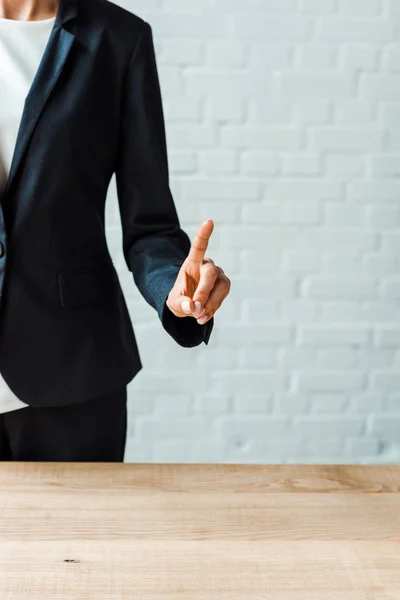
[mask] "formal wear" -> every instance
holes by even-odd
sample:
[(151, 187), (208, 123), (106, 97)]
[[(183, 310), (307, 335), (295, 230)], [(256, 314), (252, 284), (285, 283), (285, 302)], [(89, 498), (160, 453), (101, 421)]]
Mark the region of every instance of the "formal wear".
[(47, 408), (29, 407), (0, 415), (0, 461), (39, 461), (62, 462), (123, 462), (124, 458), (127, 427), (127, 389), (124, 387), (78, 404)]
[(123, 238), (122, 249), (126, 264), (141, 295), (156, 311), (164, 329), (180, 345), (188, 348), (208, 343), (214, 323), (214, 317), (202, 326), (192, 317), (177, 318), (166, 305), (167, 296), (190, 249), (190, 239), (181, 227), (170, 188), (164, 118), (151, 26), (140, 17), (107, 0), (60, 0), (56, 17), (36, 73), (26, 97), (8, 176), (0, 200), (0, 373), (17, 399), (33, 408), (61, 407), (87, 401), (124, 388), (143, 367), (131, 319), (106, 240), (104, 218), (106, 197), (111, 178), (115, 173)]
[[(55, 17), (46, 20), (26, 21), (0, 18), (0, 196), (6, 185), (26, 97), (39, 65), (55, 21)], [(0, 373), (0, 414), (29, 406), (18, 398)]]

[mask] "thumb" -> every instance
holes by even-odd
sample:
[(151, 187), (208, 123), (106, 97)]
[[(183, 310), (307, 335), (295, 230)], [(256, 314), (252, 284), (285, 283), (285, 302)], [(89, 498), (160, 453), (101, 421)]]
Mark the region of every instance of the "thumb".
[(193, 300), (188, 296), (180, 295), (173, 299), (172, 308), (175, 313), (179, 316), (183, 316), (192, 315), (194, 311), (195, 306)]

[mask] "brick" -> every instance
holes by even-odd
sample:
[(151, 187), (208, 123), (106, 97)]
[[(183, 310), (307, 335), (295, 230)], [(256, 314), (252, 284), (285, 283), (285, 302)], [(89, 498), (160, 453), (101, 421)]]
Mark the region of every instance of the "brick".
[(302, 394), (296, 391), (297, 392), (279, 392), (276, 396), (275, 404), (277, 409), (277, 413), (284, 415), (286, 414), (293, 415), (299, 414), (308, 413), (310, 409), (310, 403), (309, 396), (306, 392)]
[(317, 154), (311, 154), (307, 155), (298, 153), (299, 154), (291, 154), (283, 157), (283, 173), (290, 175), (319, 175), (321, 172), (321, 157)]
[(184, 463), (191, 456), (191, 445), (188, 440), (180, 439), (175, 440), (154, 440), (153, 460), (162, 463)]
[(293, 99), (293, 111), (296, 123), (298, 120), (302, 123), (309, 123), (324, 124), (329, 122), (330, 116), (329, 100), (321, 98), (315, 99), (310, 97), (304, 98), (300, 98)]
[(263, 39), (274, 40), (282, 40), (299, 41), (308, 39), (311, 33), (312, 21), (306, 17), (288, 15), (280, 16), (269, 16), (268, 14), (258, 13), (258, 19), (254, 18), (254, 13), (243, 13), (232, 16), (232, 34), (253, 39), (259, 37)]
[(383, 393), (375, 391), (368, 391), (363, 392), (359, 394), (352, 394), (351, 396), (349, 410), (353, 412), (361, 414), (366, 414), (370, 412), (377, 413), (385, 410), (385, 396)]
[(392, 229), (396, 228), (400, 229), (400, 208), (397, 206), (384, 206), (368, 206), (368, 219), (367, 224), (370, 229), (375, 229), (379, 231), (383, 229)]
[(275, 324), (259, 326), (243, 323), (245, 324), (227, 325), (220, 324), (218, 328), (219, 334), (226, 344), (237, 345), (241, 340), (242, 349), (252, 348), (256, 345), (261, 352), (265, 347), (283, 344), (287, 343), (291, 337), (291, 328), (285, 324), (281, 326)]
[(199, 123), (201, 119), (201, 101), (196, 97), (192, 97), (188, 95), (182, 95), (181, 97), (168, 100), (165, 100), (163, 105), (165, 116), (167, 121), (178, 123), (183, 122), (187, 124), (192, 122)]
[(354, 275), (358, 276), (361, 270), (361, 258), (357, 256), (337, 256), (333, 254), (324, 256), (321, 260), (321, 272), (324, 276), (327, 273), (338, 276), (345, 276)]
[(393, 277), (387, 279), (382, 286), (382, 290), (385, 297), (389, 299), (396, 299), (396, 300), (400, 299), (400, 277)]
[[(215, 442), (210, 440), (198, 441), (194, 440), (190, 447), (189, 454), (186, 455), (191, 459), (187, 459), (186, 462), (195, 463), (215, 463), (216, 457), (225, 457), (225, 447), (223, 443)], [(181, 452), (180, 457), (184, 456)], [(181, 457), (181, 460), (177, 462), (183, 462)]]
[(376, 415), (372, 415), (371, 422), (371, 433), (380, 440), (384, 440), (388, 442), (393, 442), (399, 445), (400, 439), (399, 440), (400, 424), (400, 412), (395, 412), (391, 414), (387, 413), (385, 416), (381, 417)]
[(315, 202), (293, 203), (285, 202), (282, 207), (282, 211), (281, 222), (291, 224), (291, 223), (300, 224), (310, 224), (314, 225), (321, 222), (321, 218), (322, 210), (319, 203)]
[(360, 97), (372, 100), (385, 101), (397, 101), (400, 93), (400, 75), (378, 73), (362, 73), (360, 77)]
[(332, 204), (325, 204), (325, 218), (324, 220), (328, 226), (365, 226), (367, 221), (365, 208), (358, 206), (340, 206)]
[(367, 147), (371, 150), (380, 150), (383, 138), (383, 132), (379, 130), (375, 130), (370, 127), (359, 128), (355, 127), (347, 128), (332, 127), (330, 128), (317, 128), (312, 132), (311, 145), (313, 150), (328, 151), (341, 151), (345, 152), (352, 151), (365, 151)]
[[(259, 273), (259, 254), (256, 249), (252, 250), (243, 250), (241, 254), (241, 272), (245, 274)], [(268, 252), (263, 259), (263, 268), (265, 273), (276, 274), (276, 264), (279, 263), (284, 252), (282, 248), (274, 248), (270, 244)], [(278, 247), (279, 243), (275, 238), (274, 242)]]
[[(307, 274), (311, 271), (320, 270), (321, 266), (321, 256), (315, 254), (314, 250), (308, 249), (310, 250), (302, 250), (290, 252), (285, 252), (282, 261), (282, 268), (285, 272), (290, 273), (303, 274), (301, 273)], [(299, 304), (297, 304), (298, 308)]]
[(182, 192), (185, 197), (189, 197), (194, 200), (203, 200), (207, 198), (215, 198), (221, 201), (230, 201), (233, 199), (241, 200), (246, 197), (246, 201), (253, 200), (259, 200), (260, 194), (260, 186), (258, 182), (249, 179), (225, 178), (215, 178), (209, 179), (196, 177), (192, 179), (182, 178)]
[(221, 40), (214, 41), (214, 43), (209, 45), (206, 64), (212, 68), (224, 68), (228, 69), (233, 68), (240, 68), (245, 65), (246, 57), (246, 52), (245, 45), (236, 39), (235, 41)]
[[(378, 237), (376, 233), (372, 233), (364, 230), (345, 228), (321, 227), (314, 229), (309, 229), (304, 235), (304, 244), (306, 248), (313, 248), (315, 252), (330, 252), (335, 253), (339, 256), (354, 256), (356, 253), (376, 250), (378, 243)], [(301, 240), (296, 240), (297, 247), (301, 248)]]
[(370, 44), (390, 42), (395, 40), (395, 27), (391, 21), (381, 18), (368, 18), (353, 16), (345, 17), (333, 15), (321, 18), (317, 25), (316, 35), (317, 39), (322, 39), (325, 41), (330, 41), (343, 43), (350, 42), (362, 42)]
[(389, 231), (385, 232), (382, 232), (381, 236), (382, 240), (381, 247), (383, 252), (396, 252), (400, 251), (400, 232), (394, 231)]
[[(211, 346), (207, 348), (207, 352), (202, 352), (197, 356), (196, 365), (202, 368), (209, 369), (232, 368), (236, 365), (237, 359), (237, 349), (224, 344), (224, 340), (223, 342), (216, 347)], [(215, 317), (218, 321), (219, 325), (226, 322), (226, 318), (224, 316), (227, 311), (227, 308), (229, 304), (229, 300), (227, 299), (224, 304)], [(233, 318), (231, 314), (229, 314), (228, 323), (232, 322)]]
[(368, 344), (371, 334), (371, 328), (363, 326), (355, 327), (348, 325), (347, 326), (335, 324), (330, 327), (319, 325), (302, 325), (298, 327), (298, 334), (297, 341), (301, 344), (312, 344), (332, 346), (358, 346)]
[(397, 320), (399, 313), (399, 309), (395, 302), (383, 300), (376, 300), (368, 302), (364, 302), (361, 304), (359, 300), (349, 301), (345, 302), (340, 300), (334, 301), (324, 301), (321, 307), (319, 318), (320, 322), (330, 322), (334, 321), (343, 322), (351, 321), (356, 322), (380, 322), (390, 320)]
[(389, 130), (386, 134), (385, 142), (385, 146), (388, 152), (399, 152), (400, 150), (400, 132), (396, 130)]
[(311, 415), (313, 416), (297, 416), (295, 419), (295, 427), (306, 436), (311, 436), (319, 443), (325, 438), (329, 436), (337, 440), (342, 439), (348, 436), (356, 436), (362, 433), (364, 429), (365, 423), (363, 417), (358, 417), (346, 415), (340, 416), (337, 415), (333, 416)]
[(393, 368), (395, 352), (393, 349), (383, 349), (366, 346), (357, 348), (354, 352), (355, 358), (354, 367), (370, 371), (382, 368)]
[(383, 125), (387, 127), (398, 127), (399, 120), (400, 116), (400, 103), (397, 98), (392, 102), (388, 102), (382, 103), (379, 107), (379, 111), (381, 120)]
[[(158, 36), (156, 36), (156, 46), (162, 46), (159, 53), (157, 49), (157, 59), (159, 64), (184, 65), (201, 65), (203, 60), (203, 55), (201, 42), (196, 39), (190, 40), (183, 38), (174, 38), (169, 36), (158, 41)], [(181, 100), (180, 104), (185, 104), (185, 102)], [(178, 103), (179, 105), (179, 98), (177, 98)]]
[(254, 393), (263, 393), (267, 390), (280, 390), (285, 389), (287, 382), (287, 375), (277, 370), (266, 371), (248, 370), (239, 373), (230, 371), (224, 372), (221, 371), (213, 373), (211, 384), (216, 391), (222, 390), (226, 392), (233, 393), (247, 392), (250, 390)]
[[(284, 275), (277, 277), (271, 276), (267, 276), (257, 281), (253, 281), (254, 277), (236, 277), (234, 283), (236, 297), (245, 300), (251, 298), (264, 298), (271, 299), (278, 298), (281, 300), (285, 298), (292, 298), (295, 296), (297, 287), (295, 277)], [(268, 290), (267, 295), (266, 290)]]
[(303, 289), (305, 294), (310, 297), (331, 299), (329, 298), (358, 298), (362, 300), (368, 297), (374, 297), (377, 292), (376, 284), (373, 278), (350, 277), (346, 278), (319, 276), (310, 276), (307, 280), (303, 282)]
[(400, 176), (400, 155), (392, 154), (394, 155), (386, 154), (387, 155), (374, 156), (372, 160), (372, 167), (373, 175), (380, 177), (393, 177)]
[(241, 122), (244, 117), (244, 101), (240, 98), (230, 98), (227, 104), (225, 96), (209, 98), (207, 104), (207, 110), (210, 118), (214, 120), (222, 120), (225, 122)]
[[(287, 99), (277, 98), (272, 97), (270, 98), (263, 98), (258, 99), (254, 98), (250, 99), (248, 103), (248, 118), (247, 122), (253, 126), (259, 127), (261, 125), (274, 126), (281, 124), (284, 128), (291, 119), (292, 109), (291, 102)], [(269, 44), (265, 52), (269, 52)], [(274, 129), (270, 131), (272, 133), (277, 130)], [(276, 69), (276, 64), (271, 68)]]
[(224, 150), (218, 150), (203, 152), (199, 152), (198, 168), (205, 173), (221, 175), (232, 174), (236, 174), (237, 164), (236, 155), (234, 151), (228, 149)]
[(266, 195), (270, 201), (309, 201), (314, 200), (318, 201), (327, 200), (338, 200), (342, 197), (343, 189), (341, 184), (335, 181), (326, 180), (322, 181), (306, 179), (287, 179), (285, 180), (268, 180), (266, 183)]
[(183, 434), (189, 439), (204, 439), (213, 434), (213, 424), (209, 419), (202, 417), (184, 418), (175, 416), (171, 417), (163, 416), (163, 419), (154, 419), (140, 418), (138, 421), (138, 428), (140, 435), (144, 439), (151, 438), (154, 443), (165, 438), (173, 438), (171, 439), (181, 438)]
[(264, 394), (255, 395), (247, 394), (243, 394), (237, 395), (234, 400), (234, 409), (235, 413), (246, 415), (248, 413), (260, 413), (265, 415), (271, 413), (273, 408), (273, 396), (269, 392)]
[(186, 148), (211, 148), (215, 146), (215, 132), (213, 128), (199, 125), (191, 125), (187, 123), (183, 124), (175, 123), (170, 123), (168, 127), (168, 145), (175, 149)]
[(154, 412), (156, 417), (163, 414), (189, 414), (191, 410), (192, 403), (192, 399), (189, 394), (178, 394), (157, 394), (154, 402), (155, 410)]
[(346, 395), (342, 393), (315, 393), (311, 394), (311, 413), (321, 414), (326, 413), (333, 414), (342, 412), (347, 408), (348, 404), (348, 399)]
[(318, 14), (335, 12), (336, 8), (335, 0), (299, 0), (299, 7), (300, 11), (316, 13)]
[(394, 274), (397, 270), (398, 266), (398, 259), (396, 255), (392, 254), (385, 254), (372, 254), (364, 256), (363, 265), (363, 270), (366, 274), (377, 275), (381, 275)]
[(335, 391), (346, 392), (359, 391), (363, 389), (365, 382), (365, 376), (363, 372), (353, 372), (355, 371), (344, 372), (339, 370), (335, 371), (333, 370), (325, 371), (321, 371), (315, 372), (309, 372), (305, 371), (296, 374), (295, 380), (295, 388), (302, 392), (320, 391), (331, 392)]
[(400, 61), (399, 54), (395, 48), (384, 48), (382, 52), (382, 65), (383, 69), (394, 72), (398, 72), (400, 68)]
[(378, 327), (374, 333), (374, 340), (376, 345), (380, 347), (390, 346), (400, 347), (400, 326), (396, 326), (395, 324), (391, 324), (393, 325), (382, 327), (384, 326)]
[(187, 152), (178, 150), (174, 151), (169, 152), (170, 167), (171, 171), (171, 175), (177, 175), (194, 172), (196, 168), (197, 162), (196, 156), (194, 152)]
[(280, 77), (281, 86), (280, 91), (283, 97), (302, 98), (310, 97), (315, 98), (337, 99), (342, 98), (352, 98), (354, 81), (352, 75), (334, 73), (327, 73), (321, 70), (320, 72), (313, 71), (312, 73), (283, 72)]
[[(337, 462), (343, 462), (339, 458), (344, 456), (345, 452), (345, 446), (342, 439), (339, 437), (327, 437), (320, 439), (310, 439), (308, 444), (309, 448), (309, 454), (312, 456), (329, 456), (332, 458), (337, 458)], [(329, 435), (327, 432), (327, 436)]]
[(341, 68), (348, 70), (360, 69), (369, 71), (374, 70), (377, 66), (379, 58), (378, 50), (375, 46), (370, 46), (367, 41), (365, 44), (359, 44), (350, 42), (343, 45), (340, 48), (339, 64)]
[(381, 390), (392, 392), (398, 391), (400, 388), (400, 374), (399, 370), (393, 370), (381, 371), (376, 371), (370, 374), (371, 381), (371, 385), (372, 389)]
[[(145, 377), (140, 378), (137, 384), (138, 393), (144, 392), (149, 393), (153, 393), (162, 390), (170, 394), (175, 393), (181, 393), (182, 387), (186, 385), (187, 389), (191, 389), (191, 385), (195, 384), (197, 391), (205, 391), (209, 384), (206, 378), (197, 370), (195, 378), (190, 372), (184, 371), (181, 372), (177, 371), (171, 374), (164, 373), (163, 371), (159, 373), (152, 373), (148, 371)], [(171, 339), (173, 347), (176, 343)], [(196, 351), (196, 348), (190, 349), (185, 350), (192, 350)]]
[(358, 460), (365, 460), (371, 457), (375, 457), (379, 455), (380, 449), (380, 444), (378, 439), (370, 436), (368, 437), (357, 437), (349, 438), (346, 445), (345, 452), (352, 458)]
[(244, 417), (227, 417), (221, 424), (221, 431), (223, 439), (238, 438), (244, 440), (267, 440), (270, 436), (274, 437), (289, 433), (289, 419), (281, 417), (262, 417), (258, 416), (254, 417), (242, 416)]
[[(261, 11), (265, 14), (274, 13), (290, 13), (295, 11), (296, 7), (296, 0), (249, 0), (246, 5), (246, 12), (251, 11)], [(243, 11), (243, 4), (241, 0), (218, 0), (218, 5), (219, 9), (223, 8), (239, 12)]]
[(369, 15), (374, 15), (379, 14), (382, 10), (382, 0), (338, 0), (338, 9), (340, 14), (359, 15), (362, 17)]
[(252, 127), (240, 127), (227, 125), (222, 128), (220, 136), (221, 140), (221, 146), (231, 148), (245, 148), (246, 150), (250, 147), (256, 148), (263, 148), (269, 150), (277, 150), (288, 149), (292, 150), (300, 147), (301, 141), (301, 130), (296, 127)]
[(274, 42), (268, 41), (266, 42), (256, 39), (251, 45), (249, 49), (249, 55), (248, 64), (251, 68), (258, 67), (265, 69), (275, 69), (273, 70), (290, 68), (293, 62), (293, 48), (291, 44), (287, 43), (283, 43), (278, 41)]
[(263, 175), (273, 175), (277, 173), (279, 168), (279, 158), (273, 153), (260, 150), (262, 151), (250, 151), (243, 154), (241, 158), (241, 166), (240, 171), (246, 175), (252, 175), (256, 174)]
[(309, 44), (304, 44), (298, 47), (298, 64), (300, 68), (309, 69), (333, 69), (336, 65), (338, 52), (337, 49), (330, 44), (316, 43), (307, 43)]
[(265, 223), (270, 223), (272, 224), (281, 222), (282, 207), (277, 203), (271, 203), (263, 202), (258, 205), (258, 210), (255, 212), (253, 203), (243, 205), (241, 213), (243, 223), (246, 224), (252, 223), (256, 224)]
[(219, 393), (217, 394), (200, 394), (196, 396), (193, 406), (193, 410), (195, 414), (198, 413), (203, 416), (208, 413), (217, 415), (227, 413), (230, 411), (230, 399), (229, 394), (225, 393)]
[(361, 175), (365, 170), (366, 162), (362, 156), (342, 155), (330, 152), (325, 154), (325, 167), (326, 173), (330, 176), (334, 176), (338, 179), (343, 180), (350, 178), (357, 175)]
[(153, 415), (155, 408), (155, 399), (153, 395), (144, 393), (136, 394), (131, 394), (131, 387), (128, 390), (128, 408), (129, 412), (135, 415)]
[(148, 14), (147, 19), (151, 24), (156, 37), (161, 38), (165, 36), (179, 37), (185, 39), (200, 38), (206, 40), (217, 39), (224, 35), (226, 31), (226, 17), (221, 13), (215, 12), (211, 20), (209, 14), (205, 11), (201, 14), (197, 11), (160, 11), (158, 6), (154, 12)]
[(257, 368), (266, 369), (271, 369), (277, 367), (277, 350), (276, 345), (268, 346), (267, 343), (263, 346), (247, 346), (238, 350), (237, 366), (240, 368), (251, 369)]
[(280, 367), (287, 369), (298, 369), (307, 368), (315, 362), (317, 353), (316, 349), (309, 346), (307, 347), (294, 346), (290, 347), (286, 346), (280, 349), (278, 361)]
[(373, 103), (352, 100), (350, 101), (336, 102), (335, 121), (340, 125), (348, 125), (352, 127), (355, 125), (374, 127), (375, 113)]

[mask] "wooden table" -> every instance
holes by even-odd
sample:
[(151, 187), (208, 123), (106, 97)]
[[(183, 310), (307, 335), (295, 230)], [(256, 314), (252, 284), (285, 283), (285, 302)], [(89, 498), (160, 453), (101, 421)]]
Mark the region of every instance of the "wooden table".
[(400, 600), (400, 467), (256, 465), (185, 465), (25, 463), (2, 463), (0, 467), (0, 600), (125, 600), (133, 598), (145, 600)]

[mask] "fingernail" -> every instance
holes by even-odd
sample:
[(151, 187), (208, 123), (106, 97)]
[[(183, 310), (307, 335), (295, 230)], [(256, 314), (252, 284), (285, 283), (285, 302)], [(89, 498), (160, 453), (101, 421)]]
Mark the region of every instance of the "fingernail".
[(208, 320), (208, 316), (206, 315), (197, 320), (199, 324), (203, 324)]
[(191, 312), (190, 306), (190, 302), (188, 301), (184, 301), (181, 303), (181, 307), (184, 312)]
[(201, 303), (200, 301), (196, 301), (195, 304), (195, 312), (198, 314), (202, 313), (201, 312), (202, 306), (201, 308)]

